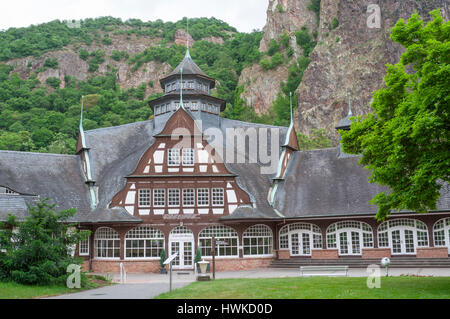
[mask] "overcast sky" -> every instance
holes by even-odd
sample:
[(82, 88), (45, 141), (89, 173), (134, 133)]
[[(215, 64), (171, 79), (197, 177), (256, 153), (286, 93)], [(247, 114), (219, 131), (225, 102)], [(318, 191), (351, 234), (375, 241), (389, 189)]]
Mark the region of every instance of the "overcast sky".
[(262, 29), (265, 23), (268, 0), (162, 0), (7, 0), (2, 0), (0, 4), (0, 29), (7, 29), (11, 27), (22, 27), (56, 20), (92, 18), (102, 16), (108, 16), (119, 17), (125, 20), (129, 18), (136, 18), (146, 21), (153, 21), (159, 19), (166, 21), (176, 21), (186, 16), (190, 18), (199, 17), (214, 17), (224, 21), (242, 32), (250, 32), (254, 29)]

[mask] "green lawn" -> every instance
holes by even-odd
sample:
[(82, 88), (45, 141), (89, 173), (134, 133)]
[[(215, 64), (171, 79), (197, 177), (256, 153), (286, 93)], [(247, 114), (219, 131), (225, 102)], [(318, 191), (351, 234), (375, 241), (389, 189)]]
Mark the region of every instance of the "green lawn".
[(161, 294), (157, 299), (232, 299), (236, 298), (249, 299), (356, 299), (400, 299), (404, 298), (419, 299), (445, 299), (450, 298), (450, 277), (412, 277), (403, 276), (399, 277), (381, 277), (381, 288), (369, 289), (366, 284), (367, 278), (355, 277), (336, 278), (330, 277), (316, 277), (302, 278), (298, 277), (286, 278), (246, 279), (223, 279), (207, 282), (195, 282), (185, 287), (175, 290), (170, 293)]
[(33, 286), (23, 285), (12, 282), (0, 282), (0, 299), (26, 299), (47, 297), (69, 293), (73, 293), (81, 291), (111, 284), (112, 283), (98, 276), (94, 276), (88, 280), (88, 285), (86, 288), (76, 289), (70, 289), (65, 286)]

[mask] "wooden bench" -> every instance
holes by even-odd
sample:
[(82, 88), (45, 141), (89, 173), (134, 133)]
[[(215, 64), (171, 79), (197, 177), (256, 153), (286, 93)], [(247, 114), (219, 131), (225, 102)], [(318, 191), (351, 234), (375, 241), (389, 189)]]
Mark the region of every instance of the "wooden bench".
[(300, 269), (301, 275), (302, 277), (309, 276), (348, 276), (348, 266), (301, 266)]

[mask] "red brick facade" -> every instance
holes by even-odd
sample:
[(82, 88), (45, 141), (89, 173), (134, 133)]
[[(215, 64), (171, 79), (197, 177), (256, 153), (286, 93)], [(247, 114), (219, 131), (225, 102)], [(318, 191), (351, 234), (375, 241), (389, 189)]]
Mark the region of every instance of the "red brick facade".
[(447, 247), (429, 247), (427, 248), (417, 248), (417, 253), (416, 257), (419, 258), (448, 258), (449, 256), (449, 252)]
[(316, 249), (313, 249), (311, 252), (311, 258), (314, 259), (338, 259), (338, 250), (336, 249), (324, 249), (320, 250)]
[(388, 248), (363, 248), (362, 251), (362, 258), (365, 259), (380, 259), (384, 257), (391, 257), (391, 250)]

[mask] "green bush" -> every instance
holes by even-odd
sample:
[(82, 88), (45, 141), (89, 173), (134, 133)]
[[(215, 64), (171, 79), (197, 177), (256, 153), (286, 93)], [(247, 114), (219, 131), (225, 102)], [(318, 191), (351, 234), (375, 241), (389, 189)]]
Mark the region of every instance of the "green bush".
[(160, 257), (160, 266), (161, 268), (165, 268), (165, 267), (164, 263), (167, 258), (166, 252), (164, 248), (162, 250), (161, 248)]
[(86, 61), (89, 57), (89, 53), (86, 49), (82, 49), (79, 51), (79, 55), (81, 59)]
[(337, 18), (338, 17), (335, 17), (332, 19), (331, 26), (330, 30), (334, 30), (335, 29), (339, 26), (339, 22)]
[(61, 83), (61, 80), (59, 78), (53, 77), (48, 77), (46, 80), (46, 84), (54, 88), (55, 89), (59, 88)]
[(21, 284), (38, 285), (65, 284), (68, 276), (67, 267), (71, 264), (81, 265), (82, 259), (72, 257), (73, 248), (78, 242), (87, 238), (89, 232), (81, 233), (75, 229), (73, 224), (68, 223), (68, 219), (75, 214), (75, 209), (54, 212), (55, 204), (49, 205), (46, 199), (29, 208), (29, 214), (24, 221), (18, 222), (16, 217), (10, 215), (5, 223), (0, 223), (0, 244), (3, 250), (0, 254), (0, 280), (7, 281), (14, 281)]
[(276, 40), (272, 39), (270, 39), (269, 46), (267, 53), (269, 56), (273, 56), (274, 54), (280, 50), (280, 45)]
[(52, 68), (55, 69), (58, 67), (58, 62), (57, 58), (47, 58), (45, 61), (43, 66), (46, 67)]

